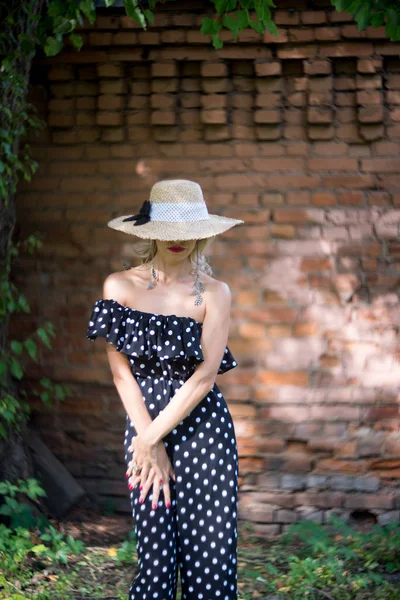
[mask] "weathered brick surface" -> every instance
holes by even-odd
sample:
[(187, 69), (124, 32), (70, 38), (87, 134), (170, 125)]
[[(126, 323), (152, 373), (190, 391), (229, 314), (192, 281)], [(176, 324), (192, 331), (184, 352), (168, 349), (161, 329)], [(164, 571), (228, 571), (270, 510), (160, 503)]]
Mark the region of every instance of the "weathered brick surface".
[[(112, 216), (142, 204), (152, 183), (161, 178), (190, 178), (201, 183), (210, 211), (244, 219), (247, 223), (226, 233), (215, 245), (210, 258), (216, 277), (227, 281), (234, 292), (230, 345), (240, 367), (218, 379), (234, 416), (240, 456), (240, 517), (252, 519), (262, 535), (274, 535), (302, 517), (324, 522), (333, 510), (347, 517), (356, 509), (373, 511), (381, 524), (398, 519), (400, 503), (399, 349), (400, 169), (400, 67), (398, 44), (388, 42), (381, 28), (360, 33), (349, 15), (321, 6), (312, 11), (307, 3), (299, 10), (276, 9), (279, 38), (246, 32), (236, 44), (228, 34), (223, 49), (215, 51), (199, 30), (203, 13), (177, 7), (160, 13), (147, 32), (126, 16), (101, 17), (96, 26), (81, 26), (86, 46), (78, 53), (68, 47), (59, 56), (34, 63), (42, 84), (32, 86), (32, 98), (50, 127), (30, 140), (40, 167), (32, 182), (19, 184), (18, 221), (26, 233), (36, 225), (48, 235), (41, 251), (46, 257), (32, 269), (32, 256), (20, 266), (19, 284), (40, 316), (55, 321), (59, 332), (52, 352), (42, 352), (40, 366), (29, 367), (33, 379), (46, 373), (74, 385), (74, 395), (51, 414), (32, 398), (35, 422), (59, 458), (70, 468), (95, 501), (114, 496), (119, 510), (130, 510), (123, 494), (123, 410), (111, 380), (104, 347), (84, 340), (89, 306), (100, 295), (105, 274), (122, 268), (119, 258), (124, 248), (105, 224)], [(29, 320), (11, 324), (22, 335)]]

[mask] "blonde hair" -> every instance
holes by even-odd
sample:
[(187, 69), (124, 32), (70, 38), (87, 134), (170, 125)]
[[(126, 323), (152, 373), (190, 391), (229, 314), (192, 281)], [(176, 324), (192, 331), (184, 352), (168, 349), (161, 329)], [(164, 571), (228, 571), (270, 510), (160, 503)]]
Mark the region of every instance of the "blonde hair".
[[(215, 238), (215, 236), (210, 237), (196, 240), (196, 245), (188, 257), (191, 263), (192, 267), (191, 273), (194, 273), (197, 269), (212, 277), (213, 272), (212, 268), (203, 253), (209, 246)], [(157, 249), (156, 240), (152, 239), (143, 239), (134, 246), (133, 252), (136, 257), (141, 260), (141, 265), (151, 262), (157, 253)], [(197, 246), (198, 248), (198, 264), (197, 261)]]

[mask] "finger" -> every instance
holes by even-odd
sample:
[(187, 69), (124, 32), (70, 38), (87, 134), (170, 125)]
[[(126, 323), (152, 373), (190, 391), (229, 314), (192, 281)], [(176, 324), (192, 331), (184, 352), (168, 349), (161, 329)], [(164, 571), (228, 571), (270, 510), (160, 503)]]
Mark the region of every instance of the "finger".
[(160, 488), (159, 477), (157, 473), (156, 473), (153, 480), (153, 485), (152, 502), (152, 506), (153, 510), (156, 510), (158, 505), (159, 498), (160, 492)]
[(136, 441), (135, 437), (132, 437), (130, 446), (128, 447), (128, 451), (132, 452), (134, 451), (135, 441)]
[(139, 484), (140, 480), (140, 476), (138, 475), (134, 476), (131, 476), (128, 480), (128, 485), (129, 489), (133, 489)]
[(154, 476), (153, 471), (153, 469), (151, 468), (148, 476), (144, 483), (141, 483), (142, 488), (139, 500), (140, 503), (144, 502), (150, 487), (153, 481)]
[(149, 475), (150, 467), (150, 466), (147, 462), (146, 464), (142, 466), (141, 473), (141, 484), (144, 489), (145, 486)]
[(132, 475), (133, 471), (133, 464), (134, 460), (132, 458), (132, 460), (128, 462), (128, 464), (126, 474), (126, 478), (127, 478)]
[(164, 482), (163, 483), (163, 487), (164, 503), (166, 507), (166, 508), (170, 508), (171, 502), (171, 495), (170, 490), (169, 479), (170, 478), (166, 477)]

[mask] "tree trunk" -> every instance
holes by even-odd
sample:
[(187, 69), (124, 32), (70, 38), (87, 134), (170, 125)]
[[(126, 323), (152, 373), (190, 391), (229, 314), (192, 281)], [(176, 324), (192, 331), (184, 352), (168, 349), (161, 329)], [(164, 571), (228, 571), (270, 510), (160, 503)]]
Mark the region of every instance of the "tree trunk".
[[(13, 85), (12, 81), (3, 81), (0, 90), (0, 105), (8, 108), (14, 116), (27, 101), (31, 63), (36, 51), (36, 30), (38, 21), (34, 18), (42, 11), (44, 0), (32, 0), (25, 4), (19, 0), (12, 0), (6, 6), (2, 3), (0, 16), (1, 20), (1, 26), (7, 28), (8, 38), (5, 39), (6, 33), (2, 33), (2, 42), (1, 55), (13, 58), (15, 73), (21, 77), (22, 85)], [(3, 423), (7, 433), (8, 439), (0, 439), (0, 481), (10, 480), (14, 482), (19, 478), (25, 478), (32, 475), (33, 469), (27, 446), (24, 441), (26, 433), (26, 426), (21, 426), (21, 431), (17, 431), (15, 427)], [(3, 279), (6, 275), (10, 245), (16, 222), (16, 202), (15, 193), (10, 192), (8, 199), (0, 199), (0, 272)], [(4, 320), (0, 322), (0, 354), (9, 353), (8, 331), (9, 315), (6, 312)], [(17, 386), (9, 373), (0, 386), (1, 395), (8, 393), (18, 398)], [(33, 43), (33, 48), (29, 53), (21, 47), (20, 36), (29, 37)], [(14, 172), (7, 180), (7, 189), (12, 190), (17, 180), (17, 176)], [(19, 137), (14, 137), (13, 152), (18, 156), (21, 142)], [(9, 121), (3, 110), (0, 116), (2, 128), (9, 128)], [(14, 21), (13, 25), (6, 22), (7, 13), (13, 15)], [(1, 76), (7, 78), (7, 72), (3, 72)]]

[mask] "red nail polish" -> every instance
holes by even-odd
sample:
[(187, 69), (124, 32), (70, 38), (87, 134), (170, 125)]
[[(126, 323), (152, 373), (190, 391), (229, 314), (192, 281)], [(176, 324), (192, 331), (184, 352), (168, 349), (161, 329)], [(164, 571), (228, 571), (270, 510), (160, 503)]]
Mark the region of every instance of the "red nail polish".
[(129, 473), (127, 472), (126, 471), (125, 478), (129, 478)]
[(141, 484), (139, 489), (142, 490), (143, 488), (143, 486)]
[(170, 508), (171, 505), (169, 504), (171, 503), (167, 503), (166, 506), (168, 508)]
[(162, 481), (164, 480), (160, 479), (160, 483), (162, 483)]
[(139, 501), (139, 503), (142, 503), (143, 502), (143, 498), (140, 498)]
[(154, 505), (153, 503), (152, 508), (155, 509), (156, 509), (157, 505)]

